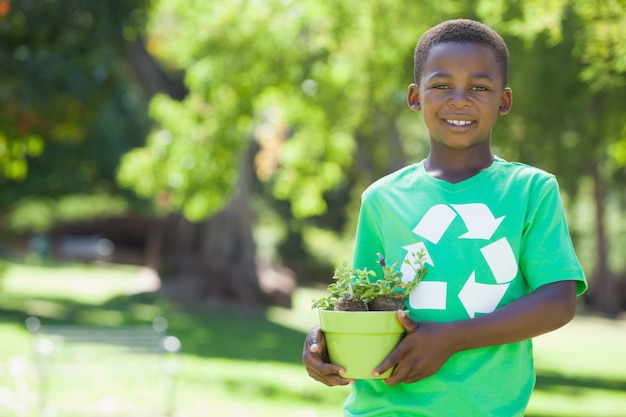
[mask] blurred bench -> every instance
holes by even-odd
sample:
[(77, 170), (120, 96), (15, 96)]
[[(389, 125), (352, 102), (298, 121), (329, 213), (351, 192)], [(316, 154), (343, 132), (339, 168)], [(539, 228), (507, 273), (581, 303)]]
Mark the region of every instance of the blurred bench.
[(86, 261), (100, 260), (101, 261), (111, 261), (115, 248), (111, 240), (97, 236), (64, 236), (59, 239), (58, 246), (59, 255), (62, 259)]
[(182, 345), (176, 337), (167, 334), (167, 320), (161, 317), (154, 320), (151, 326), (121, 326), (111, 327), (68, 325), (43, 325), (37, 317), (28, 317), (26, 325), (32, 336), (34, 360), (39, 376), (39, 406), (42, 417), (50, 415), (68, 417), (128, 416), (173, 417), (175, 410), (175, 384), (178, 371), (177, 355)]

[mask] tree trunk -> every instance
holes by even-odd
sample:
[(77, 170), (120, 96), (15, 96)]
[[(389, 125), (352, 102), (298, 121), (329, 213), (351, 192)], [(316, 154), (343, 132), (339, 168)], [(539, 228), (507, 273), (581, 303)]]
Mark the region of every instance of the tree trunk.
[(141, 38), (128, 43), (124, 52), (124, 59), (135, 81), (140, 87), (146, 96), (151, 97), (159, 93), (165, 93), (174, 99), (179, 100), (184, 99), (188, 92), (183, 82), (183, 78), (180, 73), (174, 78), (168, 75), (154, 60), (145, 47)]
[(619, 313), (620, 308), (616, 282), (611, 272), (608, 261), (608, 240), (606, 234), (606, 228), (604, 219), (605, 211), (605, 206), (602, 182), (597, 164), (592, 165), (592, 175), (594, 187), (594, 198), (596, 210), (596, 236), (597, 240), (596, 247), (596, 257), (597, 261), (592, 281), (593, 288), (592, 301), (593, 308), (610, 316), (615, 316)]
[(238, 305), (256, 309), (267, 303), (266, 298), (261, 290), (256, 270), (255, 254), (256, 250), (252, 236), (252, 221), (249, 207), (247, 186), (243, 185), (246, 181), (240, 178), (239, 193), (225, 209), (205, 221), (198, 223), (192, 223), (179, 214), (170, 216), (163, 246), (163, 262), (162, 274), (164, 278), (163, 290), (175, 299), (186, 302), (208, 303), (214, 306)]

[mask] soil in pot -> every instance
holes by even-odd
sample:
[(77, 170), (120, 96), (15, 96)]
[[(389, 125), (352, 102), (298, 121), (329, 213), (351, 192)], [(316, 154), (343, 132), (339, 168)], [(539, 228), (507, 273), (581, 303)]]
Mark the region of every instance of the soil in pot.
[(350, 298), (343, 298), (339, 300), (335, 303), (334, 311), (368, 311), (368, 307), (366, 303), (362, 300), (357, 300)]
[(404, 300), (394, 296), (385, 296), (377, 298), (370, 301), (367, 306), (369, 311), (395, 311), (400, 310), (404, 308)]

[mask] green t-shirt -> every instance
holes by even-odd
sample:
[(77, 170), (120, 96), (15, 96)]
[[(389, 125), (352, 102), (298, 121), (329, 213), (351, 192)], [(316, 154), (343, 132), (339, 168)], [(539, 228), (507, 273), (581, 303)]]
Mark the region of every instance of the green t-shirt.
[[(454, 184), (434, 178), (424, 171), (423, 163), (414, 164), (378, 180), (363, 193), (352, 266), (374, 270), (381, 276), (376, 254), (381, 252), (389, 264), (395, 261), (402, 262), (408, 254), (424, 249), (426, 256), (428, 273), (408, 299), (406, 305), (413, 320), (445, 322), (468, 319), (490, 312), (519, 298), (545, 284), (565, 280), (576, 280), (579, 295), (587, 288), (586, 280), (572, 245), (555, 176), (533, 167), (496, 158), (491, 166), (467, 180)], [(523, 342), (463, 351), (452, 356), (436, 374), (419, 382), (389, 387), (379, 380), (357, 380), (344, 406), (345, 416), (426, 417), (460, 416), (467, 417), (522, 417), (535, 382), (531, 340)], [(409, 265), (401, 264), (406, 279), (413, 275)]]

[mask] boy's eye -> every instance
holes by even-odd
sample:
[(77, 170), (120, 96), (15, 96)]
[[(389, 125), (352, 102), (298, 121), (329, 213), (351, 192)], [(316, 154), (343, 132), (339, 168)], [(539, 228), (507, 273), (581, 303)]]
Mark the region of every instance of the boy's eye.
[(476, 86), (472, 87), (472, 90), (475, 91), (487, 91), (488, 89), (486, 87), (482, 86)]
[(439, 85), (435, 85), (431, 88), (438, 89), (447, 89), (449, 88), (448, 85), (442, 84), (437, 84)]

